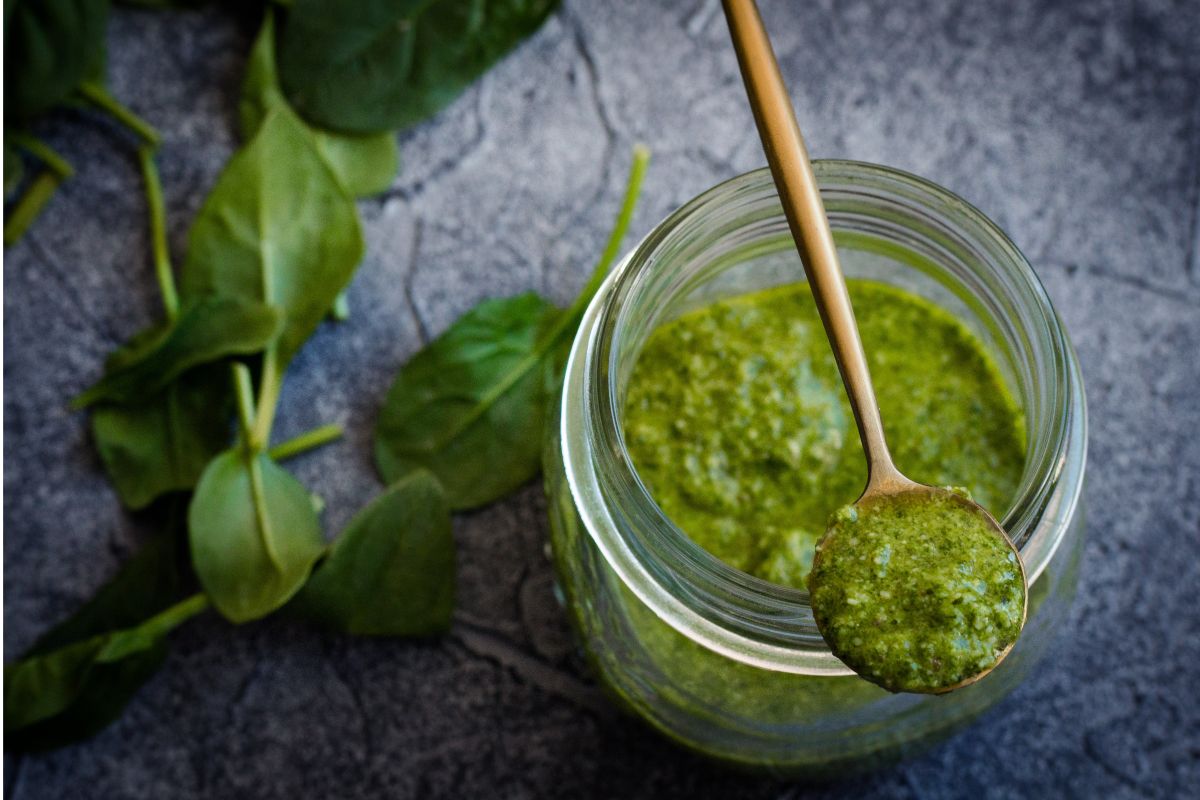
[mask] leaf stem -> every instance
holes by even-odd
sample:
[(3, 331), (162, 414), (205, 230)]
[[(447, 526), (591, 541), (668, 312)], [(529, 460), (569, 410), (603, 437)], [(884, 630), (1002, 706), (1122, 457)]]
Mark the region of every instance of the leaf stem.
[(40, 161), (52, 171), (64, 179), (71, 178), (75, 174), (72, 166), (60, 155), (50, 147), (40, 140), (32, 136), (19, 133), (8, 135), (11, 143)]
[(179, 302), (168, 246), (166, 232), (165, 209), (160, 178), (154, 157), (155, 148), (149, 144), (139, 147), (138, 156), (144, 180), (148, 207), (155, 272), (160, 289), (163, 304), (168, 320), (172, 321), (178, 316)]
[(114, 98), (108, 92), (102, 85), (92, 82), (83, 82), (78, 88), (79, 94), (98, 109), (106, 113), (117, 122), (135, 134), (146, 144), (156, 148), (160, 142), (160, 136), (155, 129)]
[(261, 442), (255, 439), (254, 435), (255, 425), (255, 414), (252, 383), (249, 369), (243, 364), (235, 361), (231, 366), (240, 428), (243, 442), (248, 451), (255, 453), (262, 449)]
[(38, 174), (17, 202), (4, 224), (3, 243), (5, 247), (13, 245), (21, 238), (63, 181), (61, 176), (51, 170), (47, 169)]
[[(260, 402), (257, 412), (254, 406), (253, 392), (249, 370), (243, 363), (235, 362), (232, 366), (236, 391), (239, 418), (245, 450), (243, 455), (249, 474), (253, 507), (259, 536), (268, 559), (277, 571), (283, 572), (273, 542), (274, 538), (266, 502), (261, 453), (268, 439), (260, 435), (260, 425), (262, 418), (263, 401), (267, 395), (269, 382), (274, 381), (276, 385), (273, 348), (264, 357)], [(275, 402), (272, 398), (268, 408), (269, 412), (273, 414)], [(269, 422), (265, 434), (269, 437)]]
[(177, 627), (184, 622), (202, 612), (210, 607), (210, 602), (206, 594), (199, 592), (169, 607), (148, 620), (140, 626), (150, 631), (161, 633), (165, 633)]
[(248, 464), (252, 497), (260, 539), (265, 553), (269, 561), (280, 574), (284, 572), (274, 545), (274, 534), (272, 528), (270, 515), (267, 508), (264, 481), (262, 470), (263, 459), (259, 457), (259, 453), (253, 453), (248, 456)]
[(347, 296), (344, 290), (337, 295), (330, 311), (330, 316), (334, 321), (343, 322), (349, 319), (350, 315), (350, 309)]
[(50, 147), (34, 137), (20, 134), (14, 134), (9, 137), (12, 144), (26, 152), (44, 164), (46, 168), (35, 177), (16, 203), (4, 224), (3, 243), (6, 247), (16, 243), (25, 233), (64, 180), (73, 176), (74, 171), (70, 164)]
[(273, 346), (266, 351), (264, 355), (253, 438), (262, 447), (269, 446), (271, 431), (281, 388), (282, 378), (280, 373), (277, 349)]
[(101, 634), (99, 638), (107, 637), (107, 641), (96, 656), (96, 661), (102, 663), (114, 663), (134, 653), (146, 649), (150, 640), (156, 640), (210, 607), (209, 598), (202, 592), (190, 596), (156, 614), (134, 627), (115, 631), (109, 634)]
[(295, 456), (338, 439), (343, 435), (343, 428), (336, 424), (328, 424), (305, 432), (270, 449), (269, 456), (276, 461), (281, 461)]
[(633, 160), (627, 180), (624, 198), (613, 229), (599, 260), (587, 282), (569, 310), (568, 316), (583, 311), (606, 277), (612, 263), (619, 254), (621, 245), (630, 225), (641, 190), (641, 186), (650, 158), (650, 151), (645, 145), (637, 144), (633, 150)]

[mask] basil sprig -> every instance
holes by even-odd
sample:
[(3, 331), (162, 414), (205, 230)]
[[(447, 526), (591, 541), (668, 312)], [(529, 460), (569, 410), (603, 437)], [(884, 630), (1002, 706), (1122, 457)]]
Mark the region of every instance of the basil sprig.
[(375, 432), (375, 459), (385, 481), (394, 482), (416, 469), (430, 470), (443, 485), (451, 508), (467, 509), (493, 502), (530, 480), (539, 470), (545, 413), (550, 393), (556, 391), (565, 354), (586, 308), (618, 254), (633, 215), (649, 156), (647, 149), (635, 148), (622, 206), (606, 246), (582, 291), (568, 309), (561, 309), (532, 292), (505, 299), (488, 300), (471, 309), (400, 369), (389, 392)]
[[(266, 13), (248, 62), (238, 113), (244, 144), (229, 160), (190, 228), (186, 258), (177, 274), (172, 264), (156, 153), (160, 136), (103, 88), (105, 0), (15, 0), (5, 6), (6, 111), (6, 245), (20, 238), (72, 167), (27, 131), (28, 123), (66, 104), (100, 111), (134, 135), (147, 201), (152, 260), (164, 317), (111, 354), (102, 375), (73, 401), (90, 412), (96, 450), (123, 504), (160, 518), (163, 529), (75, 614), (43, 635), (23, 658), (5, 665), (5, 743), (11, 751), (55, 747), (95, 733), (109, 723), (163, 662), (170, 632), (210, 608), (236, 624), (281, 610), (353, 635), (424, 636), (449, 627), (456, 594), (451, 510), (488, 503), (526, 482), (537, 470), (546, 404), (560, 379), (564, 355), (587, 303), (605, 276), (630, 221), (647, 160), (637, 149), (622, 210), (605, 252), (575, 303), (563, 310), (534, 294), (489, 301), (472, 310), (401, 370), (388, 402), (375, 447), (389, 485), (328, 545), (319, 520), (321, 503), (279, 463), (339, 437), (340, 427), (328, 424), (276, 445), (271, 435), (287, 367), (324, 318), (345, 318), (345, 291), (364, 252), (355, 199), (390, 187), (399, 162), (393, 129), (433, 114), (545, 19), (556, 0), (437, 0), (398, 4), (353, 0), (331, 15), (325, 4), (304, 0)], [(404, 69), (385, 76), (378, 69), (401, 63)]]

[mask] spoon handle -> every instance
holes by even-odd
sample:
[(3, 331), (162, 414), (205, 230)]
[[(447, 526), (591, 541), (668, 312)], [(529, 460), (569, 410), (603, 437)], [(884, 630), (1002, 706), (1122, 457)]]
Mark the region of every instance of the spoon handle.
[(754, 0), (723, 0), (725, 14), (763, 147), (849, 398), (869, 465), (867, 493), (899, 488), (911, 483), (896, 470), (887, 446), (872, 382), (828, 220), (803, 139), (769, 39)]

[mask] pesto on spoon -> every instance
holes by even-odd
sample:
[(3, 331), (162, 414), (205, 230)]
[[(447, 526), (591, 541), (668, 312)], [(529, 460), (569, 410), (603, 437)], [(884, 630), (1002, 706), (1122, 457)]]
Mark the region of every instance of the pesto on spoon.
[(723, 0), (726, 17), (765, 153), (850, 401), (868, 463), (868, 484), (856, 503), (836, 514), (817, 548), (808, 581), (814, 618), (834, 654), (865, 678), (891, 691), (943, 693), (976, 681), (995, 668), (1011, 649), (1026, 619), (1027, 583), (1019, 554), (995, 519), (979, 505), (951, 490), (919, 485), (899, 473), (889, 452), (865, 356), (822, 199), (782, 76), (754, 0)]
[(943, 490), (908, 490), (897, 494), (866, 497), (836, 513), (817, 549), (807, 581), (814, 618), (834, 653), (863, 677), (892, 691), (940, 693), (971, 683), (993, 668), (1015, 643), (1026, 617), (1025, 580), (1020, 557), (967, 497)]

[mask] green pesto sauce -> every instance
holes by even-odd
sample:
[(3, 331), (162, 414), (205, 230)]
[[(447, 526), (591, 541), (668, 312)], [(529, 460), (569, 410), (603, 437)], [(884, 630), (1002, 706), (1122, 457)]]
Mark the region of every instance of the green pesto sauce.
[[(638, 474), (665, 513), (698, 544), (728, 564), (773, 582), (802, 588), (831, 512), (856, 500), (866, 483), (865, 463), (850, 409), (808, 285), (802, 283), (722, 300), (662, 325), (648, 338), (629, 381), (624, 412), (625, 439)], [(895, 463), (910, 478), (925, 484), (966, 486), (974, 499), (995, 513), (1002, 513), (1015, 492), (1024, 463), (1024, 421), (982, 345), (957, 319), (917, 296), (879, 283), (851, 279), (848, 284)]]
[(991, 668), (1018, 637), (1024, 616), (1025, 582), (1015, 553), (978, 510), (949, 492), (912, 492), (882, 497), (840, 509), (830, 520), (829, 532), (820, 543), (807, 583), (815, 619), (832, 652), (861, 676), (891, 691), (937, 692), (957, 685)]

